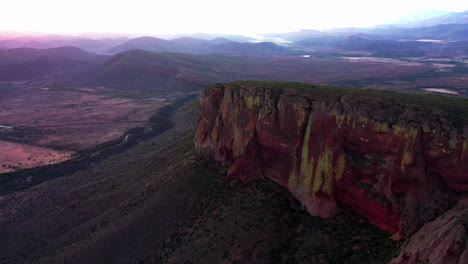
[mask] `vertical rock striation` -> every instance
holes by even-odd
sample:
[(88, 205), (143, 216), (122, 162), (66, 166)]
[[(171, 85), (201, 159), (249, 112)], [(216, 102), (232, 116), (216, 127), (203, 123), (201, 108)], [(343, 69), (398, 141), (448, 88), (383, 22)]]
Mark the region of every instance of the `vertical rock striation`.
[[(329, 218), (337, 212), (339, 204), (347, 206), (368, 218), (371, 223), (402, 236), (407, 236), (415, 232), (424, 223), (433, 219), (448, 209), (455, 199), (454, 191), (468, 191), (468, 152), (465, 123), (467, 100), (461, 99), (371, 91), (332, 88), (294, 83), (236, 82), (227, 84), (218, 84), (204, 90), (200, 97), (201, 111), (195, 144), (212, 158), (230, 167), (228, 176), (246, 182), (256, 179), (266, 177), (287, 188), (303, 204), (310, 214)], [(454, 100), (448, 102), (449, 108), (439, 107), (438, 103), (427, 106), (427, 100)], [(459, 119), (453, 118), (454, 111), (461, 111), (461, 126)]]

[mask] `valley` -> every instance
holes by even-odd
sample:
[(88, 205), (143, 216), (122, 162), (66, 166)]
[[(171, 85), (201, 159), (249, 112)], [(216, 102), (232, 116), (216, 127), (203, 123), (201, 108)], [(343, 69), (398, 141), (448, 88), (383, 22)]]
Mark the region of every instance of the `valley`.
[[(466, 65), (456, 60), (447, 60), (424, 58), (395, 58), (327, 56), (312, 55), (308, 56), (253, 57), (217, 55), (196, 55), (176, 53), (156, 53), (140, 50), (129, 51), (110, 57), (96, 55), (74, 48), (40, 49), (18, 49), (0, 53), (4, 69), (17, 68), (16, 74), (10, 75), (0, 69), (0, 125), (0, 140), (21, 145), (24, 151), (28, 152), (24, 146), (39, 147), (71, 154), (82, 152), (117, 139), (133, 128), (144, 127), (150, 117), (163, 107), (179, 97), (194, 94), (207, 85), (219, 82), (239, 80), (262, 80), (293, 81), (367, 89), (394, 90), (410, 92), (437, 93), (464, 97), (468, 94)], [(0, 165), (9, 171), (64, 160), (56, 159), (42, 160), (38, 163), (25, 162), (21, 156), (0, 161)], [(27, 157), (39, 161), (39, 157)], [(31, 147), (30, 154), (37, 152)], [(13, 147), (9, 145), (4, 151)], [(46, 57), (55, 58), (51, 61)]]
[[(122, 53), (107, 59), (91, 62), (75, 61), (78, 65), (68, 66), (69, 62), (55, 61), (52, 66), (41, 61), (36, 61), (37, 57), (48, 53), (57, 54), (58, 49), (40, 51), (40, 55), (35, 55), (38, 50), (30, 50), (33, 55), (28, 55), (22, 58), (22, 63), (25, 67), (42, 68), (42, 75), (34, 76), (24, 73), (29, 80), (4, 79), (0, 84), (0, 119), (1, 123), (0, 140), (18, 144), (74, 153), (91, 149), (101, 144), (115, 140), (131, 129), (137, 127), (144, 127), (150, 116), (177, 97), (198, 93), (202, 87), (218, 82), (238, 80), (261, 80), (294, 81), (366, 89), (372, 89), (441, 94), (464, 97), (468, 96), (468, 73), (466, 64), (456, 60), (447, 60), (424, 58), (396, 58), (325, 56), (246, 57), (240, 56), (208, 55), (197, 55), (166, 53), (155, 53), (137, 50)], [(0, 166), (5, 165), (9, 172), (14, 169), (27, 168), (22, 157), (6, 161), (0, 160)], [(83, 52), (75, 49), (66, 49), (58, 54), (73, 59)], [(62, 68), (61, 72), (57, 76), (56, 68)], [(52, 162), (43, 160), (44, 164)], [(11, 65), (3, 61), (6, 66)]]
[[(80, 87), (76, 88), (58, 88), (40, 87), (16, 82), (0, 84), (0, 92), (3, 96), (0, 102), (0, 118), (2, 125), (0, 132), (0, 139), (4, 142), (0, 146), (0, 166), (3, 172), (60, 162), (68, 159), (74, 154), (93, 149), (100, 145), (117, 140), (130, 130), (136, 128), (145, 128), (151, 116), (155, 115), (160, 108), (170, 104), (179, 97), (190, 95), (190, 93), (179, 93), (161, 96), (150, 94), (139, 93), (138, 91), (128, 92), (117, 91), (101, 87), (97, 88)], [(51, 154), (54, 158), (48, 158)]]

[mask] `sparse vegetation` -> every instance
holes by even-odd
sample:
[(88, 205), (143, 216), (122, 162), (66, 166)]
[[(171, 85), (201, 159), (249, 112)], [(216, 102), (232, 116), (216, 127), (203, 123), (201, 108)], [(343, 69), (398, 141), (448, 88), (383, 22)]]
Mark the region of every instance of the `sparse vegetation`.
[(337, 216), (328, 220), (310, 216), (292, 196), (283, 188), (268, 180), (258, 181), (245, 185), (234, 182), (227, 186), (225, 176), (204, 163), (204, 171), (210, 175), (207, 180), (213, 193), (197, 206), (190, 218), (182, 222), (175, 232), (167, 239), (157, 261), (164, 263), (185, 263), (190, 260), (196, 263), (213, 263), (222, 258), (231, 263), (313, 263), (322, 261), (326, 263), (386, 263), (397, 254), (402, 241), (397, 242), (390, 239), (390, 234), (380, 230), (355, 213), (345, 210)]
[[(239, 81), (229, 84), (233, 86), (247, 86), (261, 88), (268, 88), (281, 90), (288, 89), (293, 89), (301, 91), (306, 94), (310, 94), (314, 98), (318, 100), (335, 101), (339, 100), (341, 97), (345, 97), (362, 102), (378, 100), (383, 100), (390, 103), (392, 102), (396, 105), (411, 105), (416, 107), (421, 115), (430, 115), (435, 111), (444, 111), (448, 114), (446, 116), (457, 129), (459, 133), (463, 133), (464, 126), (468, 124), (468, 98), (458, 98), (435, 95), (427, 95), (412, 93), (406, 93), (391, 91), (387, 91), (367, 89), (355, 89), (343, 88), (292, 82), (280, 82), (258, 81)], [(219, 86), (223, 84), (216, 84)]]

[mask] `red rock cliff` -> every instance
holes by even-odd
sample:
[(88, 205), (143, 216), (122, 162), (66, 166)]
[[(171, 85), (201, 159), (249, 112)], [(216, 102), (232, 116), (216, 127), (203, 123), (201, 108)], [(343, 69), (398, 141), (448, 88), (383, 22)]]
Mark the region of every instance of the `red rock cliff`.
[(468, 233), (468, 198), (463, 198), (454, 207), (446, 212), (441, 216), (426, 224), (409, 239), (405, 243), (399, 256), (391, 261), (390, 264), (422, 263), (439, 264), (464, 264), (468, 263), (468, 245), (467, 241)]
[[(333, 88), (291, 83), (236, 82), (228, 84), (219, 84), (205, 89), (200, 97), (201, 111), (195, 143), (210, 156), (223, 164), (230, 166), (228, 176), (247, 182), (258, 178), (267, 177), (286, 187), (303, 204), (310, 214), (329, 218), (337, 212), (339, 204), (347, 206), (368, 218), (370, 222), (384, 229), (406, 236), (413, 233), (424, 223), (433, 219), (448, 209), (454, 198), (453, 190), (468, 191), (468, 150), (463, 106), (467, 106), (466, 100), (447, 98), (462, 106), (461, 120), (454, 120), (453, 115), (459, 109), (449, 102), (449, 110), (437, 105), (441, 97)], [(435, 104), (427, 107), (427, 100), (436, 100)]]

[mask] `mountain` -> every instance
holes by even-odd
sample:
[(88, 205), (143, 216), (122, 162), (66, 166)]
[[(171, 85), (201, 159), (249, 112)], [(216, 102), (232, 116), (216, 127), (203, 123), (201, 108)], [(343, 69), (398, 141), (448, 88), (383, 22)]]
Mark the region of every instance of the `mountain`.
[(82, 50), (75, 47), (59, 47), (61, 48), (43, 49), (21, 48), (0, 51), (0, 81), (27, 80), (40, 80), (49, 83), (60, 83), (64, 81), (70, 82), (76, 74), (91, 71), (93, 71), (93, 67), (106, 60), (107, 56), (91, 53)]
[(15, 38), (10, 38), (0, 39), (0, 45), (11, 49), (14, 48), (48, 48), (48, 46), (45, 42), (33, 37), (19, 37)]
[(62, 39), (55, 40), (51, 40), (46, 43), (49, 48), (65, 46), (72, 46), (77, 47), (86, 51), (95, 53), (104, 54), (110, 48), (120, 44), (128, 40), (128, 38), (116, 38), (96, 39), (92, 39), (83, 38), (79, 39), (60, 40)]
[(108, 49), (124, 42), (128, 40), (128, 38), (108, 38), (102, 39), (80, 38), (74, 38), (63, 36), (46, 36), (44, 37), (29, 37), (9, 38), (0, 40), (0, 45), (10, 49), (17, 48), (39, 48), (37, 49), (55, 48), (67, 46), (73, 46), (84, 50), (89, 52), (96, 53), (105, 53)]
[(407, 26), (412, 27), (425, 27), (441, 25), (450, 24), (468, 24), (468, 10), (467, 10), (463, 12), (454, 12), (422, 20), (413, 22), (408, 24)]
[(233, 41), (234, 40), (227, 39), (229, 38), (222, 37), (218, 37), (211, 40), (212, 45), (213, 44), (220, 44), (229, 43)]
[[(382, 78), (395, 76), (417, 74), (429, 71), (431, 67), (422, 65), (416, 66), (402, 64), (398, 65), (386, 63), (357, 63), (343, 60), (339, 58), (305, 58), (301, 56), (237, 56), (213, 54), (207, 55), (197, 55), (178, 53), (157, 53), (141, 50), (132, 50), (111, 56), (98, 56), (103, 59), (85, 61), (77, 59), (63, 58), (51, 56), (31, 59), (18, 64), (11, 60), (9, 64), (4, 64), (0, 69), (0, 81), (6, 81), (27, 80), (31, 83), (39, 86), (66, 87), (86, 86), (97, 87), (104, 86), (109, 88), (164, 93), (170, 93), (176, 91), (196, 91), (209, 84), (238, 80), (256, 80), (297, 81), (326, 84), (338, 81), (367, 79), (368, 78)], [(241, 48), (246, 49), (245, 53), (254, 53), (257, 49), (264, 53), (270, 48), (276, 51), (277, 46), (266, 43), (244, 43)], [(212, 45), (216, 47), (222, 46), (224, 52), (230, 52), (231, 43)], [(235, 43), (234, 48), (239, 51), (239, 47)]]
[(240, 42), (249, 42), (257, 40), (255, 38), (239, 35), (216, 34), (203, 33), (195, 33), (197, 34), (192, 34), (187, 36), (193, 38), (198, 38), (202, 39), (211, 40), (218, 38), (223, 38), (227, 39), (231, 41)]
[(155, 52), (177, 52), (179, 48), (173, 43), (169, 41), (163, 39), (151, 37), (138, 37), (140, 38), (135, 38), (127, 41), (123, 43), (109, 49), (108, 52), (114, 54), (126, 51), (137, 49), (145, 50)]
[(315, 52), (330, 53), (334, 53), (365, 52), (372, 56), (389, 57), (449, 57), (462, 58), (468, 56), (467, 50), (468, 46), (468, 24), (448, 24), (428, 27), (412, 28), (391, 27), (366, 29), (357, 34), (347, 34), (343, 32), (325, 35), (320, 37), (313, 37), (304, 39), (293, 43), (294, 47), (299, 50), (307, 50)]
[[(185, 37), (181, 37), (183, 38), (174, 39), (170, 41), (180, 48), (176, 51), (182, 53), (195, 54), (200, 54), (208, 52), (210, 48), (210, 47), (214, 42), (209, 40), (197, 38)], [(226, 42), (231, 42), (231, 41), (226, 39)]]
[(373, 28), (363, 29), (358, 33), (345, 35), (362, 35), (368, 38), (378, 40), (387, 39), (391, 39), (395, 40), (404, 39), (414, 40), (423, 39), (431, 39), (451, 41), (468, 40), (468, 35), (466, 34), (468, 29), (468, 24), (443, 24), (439, 25), (431, 26), (408, 28), (396, 27), (397, 26), (378, 28)]
[[(171, 40), (170, 41), (180, 46), (195, 46), (208, 45), (213, 42), (212, 41), (198, 38), (185, 37), (179, 38)], [(228, 40), (226, 39), (226, 41), (230, 41)]]
[[(382, 25), (365, 28), (339, 28), (322, 31), (308, 30), (279, 34), (274, 34), (275, 37), (280, 37), (295, 43), (305, 43), (305, 42), (326, 44), (335, 41), (339, 41), (355, 35), (375, 40), (394, 40), (407, 39), (411, 40), (426, 39), (433, 39), (451, 41), (457, 41), (468, 40), (466, 16), (467, 17), (468, 11), (461, 13), (452, 13), (439, 17), (432, 18), (428, 20), (405, 24), (398, 24)], [(429, 21), (440, 21), (433, 23)]]
[(93, 53), (87, 52), (81, 49), (72, 46), (68, 46), (64, 47), (45, 49), (23, 48), (9, 49), (4, 51), (0, 51), (0, 64), (18, 64), (42, 58), (57, 58), (74, 60), (81, 61), (101, 61), (107, 57)]
[(468, 24), (441, 24), (439, 25), (431, 26), (414, 28), (400, 29), (401, 28), (389, 29), (380, 31), (380, 35), (381, 34), (393, 35), (400, 38), (416, 40), (419, 39), (434, 39), (450, 41), (464, 40), (468, 40)]
[[(445, 10), (435, 9), (422, 9), (402, 17), (393, 22), (393, 24), (396, 24), (401, 26), (410, 25), (416, 22), (416, 23), (420, 21), (434, 18), (449, 14), (452, 12), (450, 12)], [(451, 24), (456, 24), (454, 23), (448, 23)]]
[(218, 82), (223, 82), (237, 80), (283, 80), (309, 82), (328, 82), (340, 80), (370, 78), (390, 76), (399, 71), (407, 74), (427, 71), (425, 67), (407, 67), (403, 65), (383, 64), (377, 65), (373, 63), (360, 65), (337, 59), (333, 60), (322, 58), (306, 59), (298, 56), (260, 57), (213, 55), (196, 55), (177, 53), (156, 53), (140, 50), (133, 50), (115, 55), (103, 63), (98, 65), (91, 70), (73, 77), (72, 82), (81, 81), (82, 85), (103, 86), (119, 89), (138, 89), (146, 91), (168, 92), (178, 90), (198, 90), (204, 86)]
[(137, 49), (155, 52), (169, 52), (195, 54), (223, 54), (230, 55), (253, 56), (271, 56), (276, 55), (280, 56), (296, 54), (296, 52), (287, 48), (270, 42), (250, 43), (242, 43), (233, 41), (223, 38), (216, 38), (211, 41), (203, 39), (185, 37), (171, 40), (166, 40), (150, 37), (142, 37), (140, 38), (132, 39), (108, 50), (109, 53), (117, 53)]

